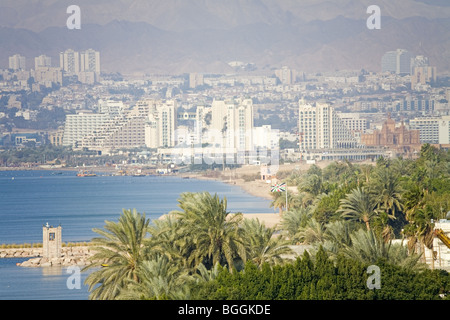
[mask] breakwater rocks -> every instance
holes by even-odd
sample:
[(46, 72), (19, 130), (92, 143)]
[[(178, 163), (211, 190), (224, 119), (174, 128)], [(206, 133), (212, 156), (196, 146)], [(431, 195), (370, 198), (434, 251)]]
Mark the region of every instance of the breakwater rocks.
[(63, 266), (84, 266), (89, 264), (89, 259), (95, 252), (92, 247), (86, 246), (76, 246), (74, 247), (63, 247), (61, 250), (61, 257), (48, 259), (50, 258), (43, 257), (43, 253), (42, 248), (16, 248), (0, 249), (0, 258), (31, 258), (21, 263), (16, 264), (19, 266), (26, 267), (40, 267)]

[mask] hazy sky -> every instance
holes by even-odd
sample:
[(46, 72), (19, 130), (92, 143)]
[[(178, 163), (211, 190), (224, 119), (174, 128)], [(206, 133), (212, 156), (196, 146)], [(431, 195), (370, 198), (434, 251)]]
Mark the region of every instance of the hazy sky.
[[(256, 64), (259, 70), (265, 70), (285, 65), (304, 71), (317, 71), (341, 69), (365, 69), (379, 71), (381, 57), (384, 52), (402, 48), (417, 54), (427, 55), (432, 63), (438, 67), (438, 72), (450, 71), (450, 0), (329, 0), (99, 0), (0, 0), (0, 26), (6, 28), (0, 28), (0, 67), (7, 65), (7, 57), (18, 52), (30, 59), (37, 55), (48, 54), (56, 61), (59, 52), (69, 48), (80, 50), (92, 48), (102, 52), (102, 70), (125, 72), (227, 72), (229, 61), (237, 60)], [(376, 2), (381, 12), (381, 29), (369, 30), (366, 25), (368, 7)], [(80, 8), (81, 30), (68, 30), (66, 22), (70, 15), (66, 11), (68, 6), (74, 4)]]
[(68, 16), (66, 12), (67, 7), (74, 4), (81, 8), (82, 18), (83, 23), (105, 24), (114, 20), (143, 21), (163, 29), (174, 30), (182, 30), (187, 27), (205, 27), (226, 28), (258, 22), (271, 23), (283, 23), (288, 18), (301, 21), (326, 20), (341, 16), (354, 19), (366, 19), (366, 7), (375, 4), (382, 9), (382, 15), (400, 19), (416, 16), (420, 16), (430, 19), (450, 17), (450, 1), (445, 0), (329, 0), (178, 0), (40, 0), (0, 0), (0, 26), (27, 28), (34, 31), (39, 31), (50, 26), (56, 26), (63, 27)]

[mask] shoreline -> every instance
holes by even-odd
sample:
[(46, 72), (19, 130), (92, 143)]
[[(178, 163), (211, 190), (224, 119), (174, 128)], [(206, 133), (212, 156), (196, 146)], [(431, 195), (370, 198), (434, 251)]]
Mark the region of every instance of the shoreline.
[[(259, 171), (259, 167), (253, 166), (249, 166), (242, 170), (231, 172), (230, 171), (220, 172), (215, 176), (211, 176), (211, 172), (207, 171), (201, 172), (189, 172), (167, 175), (161, 175), (161, 177), (168, 176), (177, 176), (184, 179), (206, 180), (220, 182), (232, 186), (237, 186), (244, 192), (252, 196), (266, 200), (273, 200), (270, 190), (270, 183), (256, 179), (249, 181), (244, 180), (241, 176), (248, 174), (256, 175)], [(245, 219), (257, 219), (263, 223), (267, 227), (274, 227), (280, 222), (281, 218), (278, 210), (274, 210), (274, 213), (243, 213)], [(76, 171), (81, 168), (69, 167), (60, 168), (50, 167), (46, 168), (38, 167), (29, 168), (23, 167), (0, 167), (0, 171)], [(85, 167), (94, 172), (114, 172), (118, 170), (113, 167)], [(164, 214), (160, 218), (165, 216)]]
[(216, 181), (219, 182), (240, 187), (243, 191), (253, 196), (263, 198), (267, 200), (273, 200), (273, 199), (270, 193), (270, 184), (263, 181), (256, 180), (252, 181), (246, 181), (243, 179), (234, 179), (230, 181), (229, 179), (225, 179), (220, 177), (209, 177), (204, 175), (200, 173), (184, 173), (179, 175), (180, 177), (192, 179)]
[[(164, 175), (165, 174), (157, 175), (162, 177), (167, 176), (178, 176), (182, 178), (185, 178), (201, 180), (209, 180), (216, 181), (231, 185), (236, 185), (252, 196), (260, 197), (268, 200), (272, 200), (272, 197), (270, 193), (270, 184), (260, 180), (245, 181), (243, 178), (235, 178), (231, 179), (228, 177), (222, 176), (214, 177), (208, 176), (208, 172), (187, 172), (185, 173), (170, 174)], [(68, 172), (72, 171), (77, 172), (83, 167), (63, 167), (59, 168), (51, 167), (35, 167), (31, 168), (23, 167), (0, 167), (0, 171), (63, 171)], [(112, 167), (85, 167), (84, 169), (95, 172), (108, 173), (116, 172), (118, 170)]]

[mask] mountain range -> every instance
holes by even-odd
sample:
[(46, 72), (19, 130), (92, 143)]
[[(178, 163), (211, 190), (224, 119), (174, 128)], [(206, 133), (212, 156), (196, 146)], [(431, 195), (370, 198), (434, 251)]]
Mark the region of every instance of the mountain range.
[(223, 73), (234, 72), (228, 63), (233, 60), (256, 64), (257, 71), (268, 72), (283, 65), (305, 72), (318, 72), (348, 69), (365, 69), (371, 71), (380, 71), (382, 54), (401, 47), (415, 54), (428, 56), (431, 64), (437, 67), (438, 73), (450, 72), (450, 2), (443, 0), (383, 0), (377, 1), (381, 11), (381, 29), (369, 30), (365, 23), (370, 14), (365, 10), (375, 1), (371, 0), (195, 0), (77, 0), (81, 13), (81, 30), (69, 30), (66, 26), (66, 20), (70, 15), (65, 11), (72, 2), (64, 0), (2, 0), (0, 7), (0, 68), (8, 66), (8, 56), (18, 53), (27, 57), (27, 68), (34, 68), (32, 57), (44, 54), (52, 56), (54, 65), (59, 65), (59, 53), (69, 48), (80, 51), (91, 48), (101, 52), (102, 70), (107, 72), (177, 74), (190, 72), (213, 73)]

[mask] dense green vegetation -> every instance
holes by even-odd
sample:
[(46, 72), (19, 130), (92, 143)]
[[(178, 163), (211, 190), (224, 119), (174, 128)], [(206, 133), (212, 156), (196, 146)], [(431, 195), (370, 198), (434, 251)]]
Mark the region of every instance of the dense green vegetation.
[(428, 270), (418, 273), (411, 270), (389, 264), (381, 260), (376, 265), (380, 267), (381, 280), (380, 289), (369, 289), (367, 285), (368, 278), (367, 265), (357, 261), (340, 256), (334, 261), (329, 258), (323, 248), (316, 253), (314, 261), (307, 252), (293, 263), (278, 265), (272, 268), (266, 263), (260, 269), (252, 263), (247, 263), (243, 271), (230, 273), (226, 270), (221, 270), (214, 281), (205, 282), (195, 287), (193, 298), (220, 300), (224, 299), (241, 300), (364, 300), (383, 300), (413, 300), (418, 299), (422, 300), (441, 299), (440, 295), (448, 291), (450, 287), (449, 276), (444, 270)]
[[(434, 226), (432, 220), (444, 218), (450, 209), (450, 153), (437, 150), (429, 145), (424, 145), (417, 160), (396, 159), (390, 160), (381, 159), (373, 166), (345, 162), (332, 164), (323, 169), (313, 165), (307, 172), (280, 173), (289, 185), (297, 187), (298, 193), (288, 193), (288, 211), (284, 212), (278, 228), (269, 228), (257, 220), (244, 219), (241, 213), (227, 212), (227, 200), (208, 193), (184, 193), (179, 198), (179, 210), (170, 213), (162, 219), (151, 221), (134, 210), (124, 210), (118, 222), (106, 222), (104, 229), (95, 229), (100, 236), (92, 241), (99, 249), (88, 269), (93, 269), (86, 279), (91, 292), (90, 299), (332, 299), (450, 299), (450, 275), (444, 270), (432, 270), (422, 261), (424, 247), (432, 248)], [(380, 269), (381, 285), (379, 289), (368, 288), (368, 267), (376, 265)], [(284, 209), (286, 205), (285, 193), (274, 193), (273, 207)], [(304, 253), (297, 257), (292, 248), (304, 248)]]

